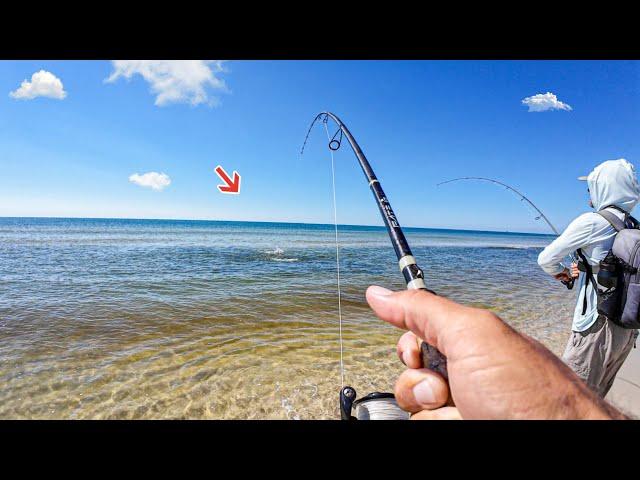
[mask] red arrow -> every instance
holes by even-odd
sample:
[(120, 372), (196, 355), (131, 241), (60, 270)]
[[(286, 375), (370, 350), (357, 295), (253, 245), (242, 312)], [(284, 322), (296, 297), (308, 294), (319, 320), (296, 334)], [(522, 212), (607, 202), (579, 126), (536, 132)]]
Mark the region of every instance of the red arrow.
[(235, 170), (233, 173), (233, 182), (231, 179), (222, 167), (219, 165), (214, 169), (217, 174), (226, 185), (217, 185), (218, 190), (223, 193), (234, 194), (240, 194), (240, 185), (241, 177)]

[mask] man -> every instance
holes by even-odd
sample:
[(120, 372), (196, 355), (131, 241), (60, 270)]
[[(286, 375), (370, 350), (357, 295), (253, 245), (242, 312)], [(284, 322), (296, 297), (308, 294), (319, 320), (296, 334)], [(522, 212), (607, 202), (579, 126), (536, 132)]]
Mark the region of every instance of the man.
[[(595, 211), (583, 214), (576, 218), (559, 237), (539, 254), (538, 263), (544, 271), (562, 281), (578, 277), (577, 264), (572, 264), (571, 272), (561, 262), (566, 256), (579, 249), (593, 271), (593, 275), (596, 279), (600, 262), (611, 248), (617, 232), (604, 217), (596, 213), (605, 209), (624, 221), (640, 199), (640, 190), (633, 165), (624, 159), (606, 161), (599, 165), (586, 177), (579, 177), (579, 180), (586, 180), (590, 197), (589, 204)], [(597, 293), (587, 275), (582, 274), (579, 283), (578, 298), (573, 317), (572, 332), (563, 355), (564, 362), (599, 395), (603, 398), (611, 387), (618, 371), (634, 345), (638, 331), (620, 327), (597, 312)]]

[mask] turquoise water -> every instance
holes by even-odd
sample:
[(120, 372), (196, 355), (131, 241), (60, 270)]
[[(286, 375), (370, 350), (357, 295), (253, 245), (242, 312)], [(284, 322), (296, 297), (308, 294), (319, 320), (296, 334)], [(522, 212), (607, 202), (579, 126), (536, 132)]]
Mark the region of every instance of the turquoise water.
[[(0, 418), (337, 418), (337, 393), (340, 386), (334, 230), (332, 225), (158, 220), (0, 218)], [(554, 238), (545, 235), (405, 228), (406, 235), (430, 288), (457, 301), (492, 309), (510, 323), (560, 353), (569, 330), (575, 294), (544, 274), (535, 263), (539, 251)], [(344, 320), (346, 381), (363, 393), (373, 390), (389, 391), (402, 368), (395, 356), (395, 343), (401, 332), (375, 319), (364, 300), (364, 290), (373, 283), (400, 290), (404, 286), (387, 233), (382, 227), (339, 227)]]

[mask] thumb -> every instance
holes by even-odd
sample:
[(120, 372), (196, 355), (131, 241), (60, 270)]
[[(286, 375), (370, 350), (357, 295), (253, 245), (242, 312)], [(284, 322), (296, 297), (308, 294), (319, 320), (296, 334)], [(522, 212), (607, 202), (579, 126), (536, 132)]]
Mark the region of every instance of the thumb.
[(417, 336), (436, 348), (446, 356), (450, 357), (456, 354), (453, 350), (456, 340), (482, 324), (486, 325), (485, 320), (501, 323), (499, 319), (490, 313), (484, 310), (463, 306), (445, 298), (423, 290), (410, 290), (394, 292), (379, 286), (371, 286), (367, 289), (366, 298), (369, 304), (379, 318), (397, 327), (411, 331)]

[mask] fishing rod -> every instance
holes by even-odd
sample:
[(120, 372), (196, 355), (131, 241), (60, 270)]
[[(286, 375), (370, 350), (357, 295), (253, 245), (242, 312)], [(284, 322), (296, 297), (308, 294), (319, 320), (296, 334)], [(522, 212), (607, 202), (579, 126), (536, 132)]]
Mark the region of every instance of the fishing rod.
[[(528, 198), (523, 194), (514, 188), (500, 181), (484, 177), (460, 177), (438, 183), (437, 186), (457, 181), (466, 180), (478, 180), (485, 181), (500, 185), (513, 192), (523, 201), (525, 201), (538, 212), (539, 216), (536, 217), (535, 220), (542, 218), (556, 235), (560, 236), (559, 232), (555, 227), (539, 208)], [(569, 281), (561, 281), (568, 289), (572, 289), (574, 285), (574, 278)], [(574, 263), (577, 263), (577, 259), (570, 253), (570, 257)]]
[[(338, 129), (330, 140), (328, 146), (331, 151), (339, 150), (344, 135), (350, 145), (360, 165), (376, 201), (398, 260), (398, 265), (408, 289), (424, 290), (429, 292), (436, 293), (427, 288), (424, 279), (424, 272), (418, 265), (395, 214), (383, 189), (371, 166), (357, 142), (345, 124), (333, 113), (326, 111), (318, 114), (311, 123), (301, 150), (302, 155), (311, 131), (316, 122), (321, 119), (326, 126), (330, 118), (337, 124)], [(362, 418), (375, 419), (375, 405), (386, 401), (388, 411), (392, 408), (391, 403), (395, 404), (395, 408), (401, 411), (395, 402), (394, 394), (375, 392), (356, 400), (356, 390), (349, 386), (343, 386), (340, 392), (340, 402), (341, 418), (345, 420)], [(447, 380), (446, 359), (437, 349), (423, 341), (421, 347), (423, 366), (441, 374)], [(351, 416), (351, 410), (356, 407), (356, 416)], [(394, 418), (400, 418), (396, 410)]]

